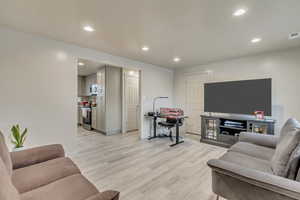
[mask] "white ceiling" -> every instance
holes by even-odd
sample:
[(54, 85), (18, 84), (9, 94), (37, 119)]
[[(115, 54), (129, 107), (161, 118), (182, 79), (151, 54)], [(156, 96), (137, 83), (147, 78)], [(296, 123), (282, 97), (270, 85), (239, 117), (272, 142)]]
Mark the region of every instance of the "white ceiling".
[(83, 59), (78, 59), (78, 63), (84, 63), (84, 66), (79, 66), (78, 64), (78, 75), (81, 76), (86, 76), (97, 73), (99, 69), (100, 68), (106, 65), (104, 63), (100, 63), (87, 60)]
[[(294, 0), (126, 0), (53, 0), (49, 1), (33, 0), (22, 1), (18, 0), (0, 0), (0, 23), (22, 31), (34, 33), (97, 50), (165, 67), (174, 67), (193, 66), (209, 62), (248, 55), (300, 46), (300, 39), (294, 40), (288, 40), (288, 34), (300, 30), (300, 0)], [(232, 13), (239, 8), (245, 8), (249, 11), (243, 17), (233, 17)], [(82, 27), (87, 24), (91, 25), (97, 30), (93, 33), (83, 32)], [(262, 37), (262, 43), (253, 45), (249, 41), (254, 37)], [(147, 53), (140, 50), (143, 45), (148, 45), (150, 49)], [(181, 62), (177, 63), (172, 62), (175, 56), (181, 57)]]

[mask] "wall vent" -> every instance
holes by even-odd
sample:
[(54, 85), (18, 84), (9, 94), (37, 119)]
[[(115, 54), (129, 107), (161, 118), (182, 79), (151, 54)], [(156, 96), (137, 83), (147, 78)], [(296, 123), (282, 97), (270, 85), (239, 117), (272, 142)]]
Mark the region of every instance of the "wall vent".
[(300, 37), (300, 33), (299, 32), (295, 32), (290, 34), (289, 35), (289, 39), (295, 39)]

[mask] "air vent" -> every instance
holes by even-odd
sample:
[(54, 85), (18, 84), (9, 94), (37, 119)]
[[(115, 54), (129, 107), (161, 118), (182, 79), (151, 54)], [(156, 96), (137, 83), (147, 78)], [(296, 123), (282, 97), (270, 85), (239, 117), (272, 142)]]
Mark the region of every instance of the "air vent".
[(293, 33), (289, 34), (289, 39), (295, 39), (300, 37), (300, 33), (298, 32)]

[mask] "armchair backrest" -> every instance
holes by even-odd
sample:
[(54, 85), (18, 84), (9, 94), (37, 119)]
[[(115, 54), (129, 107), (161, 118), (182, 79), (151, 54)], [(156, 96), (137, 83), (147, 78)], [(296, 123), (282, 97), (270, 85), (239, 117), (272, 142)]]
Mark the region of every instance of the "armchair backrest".
[(3, 200), (20, 200), (20, 196), (17, 190), (12, 183), (11, 176), (9, 175), (5, 165), (1, 157), (0, 159), (0, 199)]
[(12, 162), (11, 158), (7, 145), (6, 145), (4, 136), (0, 131), (0, 157), (2, 160), (4, 164), (7, 169), (8, 174), (11, 176), (12, 174)]

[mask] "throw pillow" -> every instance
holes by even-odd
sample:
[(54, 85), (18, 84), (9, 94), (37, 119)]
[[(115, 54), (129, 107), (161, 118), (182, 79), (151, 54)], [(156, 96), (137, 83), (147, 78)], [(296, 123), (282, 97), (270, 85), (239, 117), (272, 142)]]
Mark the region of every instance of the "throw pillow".
[(287, 178), (291, 179), (292, 180), (296, 180), (297, 175), (300, 165), (300, 142), (292, 153), (288, 162), (286, 169)]
[(300, 182), (300, 169), (299, 169), (296, 177), (296, 181)]
[(274, 174), (279, 176), (286, 177), (287, 177), (287, 172), (286, 168), (291, 156), (292, 152), (294, 151), (298, 144), (300, 140), (300, 129), (296, 127), (294, 127), (292, 131), (292, 128), (290, 131), (284, 132), (284, 134), (278, 144), (277, 144), (275, 152), (271, 160), (271, 168)]

